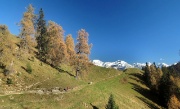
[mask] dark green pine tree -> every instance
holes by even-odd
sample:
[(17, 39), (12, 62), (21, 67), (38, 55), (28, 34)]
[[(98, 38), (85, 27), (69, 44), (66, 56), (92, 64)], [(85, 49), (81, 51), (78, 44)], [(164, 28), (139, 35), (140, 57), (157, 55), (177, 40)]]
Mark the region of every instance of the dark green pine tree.
[(109, 98), (108, 104), (106, 105), (106, 109), (119, 109), (119, 108), (115, 103), (114, 96), (111, 94)]
[(42, 60), (46, 59), (44, 58), (46, 53), (47, 53), (47, 34), (46, 21), (44, 19), (44, 13), (42, 9), (42, 7), (39, 12), (39, 16), (37, 20), (36, 34), (37, 46), (39, 54), (39, 56)]

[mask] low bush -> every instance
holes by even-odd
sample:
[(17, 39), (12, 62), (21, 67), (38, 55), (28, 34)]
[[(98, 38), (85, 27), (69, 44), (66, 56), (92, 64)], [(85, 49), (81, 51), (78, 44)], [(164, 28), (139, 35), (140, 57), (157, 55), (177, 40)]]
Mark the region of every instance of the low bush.
[(32, 72), (32, 68), (29, 62), (26, 64), (26, 70), (30, 75)]
[(8, 86), (9, 84), (13, 84), (13, 82), (11, 78), (7, 78), (6, 84), (7, 82)]

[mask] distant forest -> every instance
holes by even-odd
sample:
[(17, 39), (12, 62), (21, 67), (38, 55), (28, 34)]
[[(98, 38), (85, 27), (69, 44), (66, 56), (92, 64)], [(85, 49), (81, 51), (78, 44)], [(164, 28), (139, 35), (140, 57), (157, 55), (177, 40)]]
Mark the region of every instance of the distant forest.
[(143, 69), (144, 71), (144, 78), (146, 82), (146, 83), (150, 89), (152, 93), (153, 94), (157, 96), (158, 96), (158, 100), (160, 104), (164, 106), (169, 108), (170, 109), (180, 109), (180, 63), (178, 63), (175, 65), (169, 66), (171, 67), (166, 67), (162, 66), (162, 68), (158, 68), (155, 63), (149, 66), (147, 62), (146, 65)]

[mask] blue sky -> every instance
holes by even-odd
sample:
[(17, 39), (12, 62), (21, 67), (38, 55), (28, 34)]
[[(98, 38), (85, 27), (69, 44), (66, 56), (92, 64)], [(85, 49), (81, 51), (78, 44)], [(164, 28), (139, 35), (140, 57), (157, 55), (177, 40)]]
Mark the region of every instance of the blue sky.
[(23, 12), (26, 12), (25, 8), (31, 3), (35, 8), (35, 13), (38, 13), (39, 9), (43, 8), (45, 15), (46, 21), (50, 20), (54, 21), (62, 26), (65, 31), (65, 36), (68, 34), (72, 34), (75, 39), (77, 36), (77, 31), (82, 28), (86, 29), (89, 34), (89, 42), (93, 44), (93, 46), (90, 57), (92, 59), (99, 59), (103, 61), (108, 61), (123, 60), (129, 63), (140, 62), (165, 62), (169, 64), (175, 63), (180, 60), (179, 52), (180, 48), (180, 1), (178, 0), (0, 0), (0, 24), (6, 24), (11, 32), (16, 35), (20, 34), (19, 33), (19, 28), (16, 24), (21, 20)]

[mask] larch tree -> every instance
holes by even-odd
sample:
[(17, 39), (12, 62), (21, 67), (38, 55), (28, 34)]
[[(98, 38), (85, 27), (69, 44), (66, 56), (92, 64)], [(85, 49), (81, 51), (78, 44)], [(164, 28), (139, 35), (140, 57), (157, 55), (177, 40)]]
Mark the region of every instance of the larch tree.
[(34, 9), (32, 5), (30, 4), (27, 9), (27, 10), (23, 15), (23, 17), (20, 23), (21, 27), (20, 37), (22, 38), (20, 43), (20, 47), (26, 49), (30, 50), (30, 48), (34, 43), (34, 38), (33, 40), (35, 32), (34, 25), (35, 18)]
[(155, 63), (151, 65), (150, 68), (149, 77), (150, 81), (149, 79), (150, 83), (150, 87), (153, 92), (157, 93), (161, 78), (163, 74), (163, 73), (161, 69), (156, 67)]
[(5, 76), (6, 76), (11, 73), (14, 72), (13, 63), (13, 57), (15, 54), (15, 44), (13, 43), (11, 38), (13, 38), (10, 35), (10, 33), (7, 26), (5, 25), (0, 25), (0, 67), (4, 69), (4, 71), (3, 72)]
[(71, 34), (67, 35), (67, 36), (65, 40), (66, 45), (67, 49), (67, 52), (69, 56), (69, 61), (70, 65), (73, 65), (76, 60), (75, 61), (76, 55), (75, 49), (74, 40)]
[(163, 77), (163, 73), (161, 69), (162, 68), (157, 68), (154, 62), (151, 66), (150, 64), (150, 66), (146, 63), (144, 76), (146, 81), (148, 84), (148, 85), (150, 88), (152, 92), (158, 93), (159, 88), (158, 90), (161, 81), (162, 75)]
[(37, 46), (39, 54), (40, 59), (45, 60), (45, 55), (47, 52), (47, 34), (46, 21), (44, 19), (44, 13), (42, 9), (42, 7), (39, 12), (39, 14), (36, 25), (36, 36)]
[(159, 88), (160, 82), (163, 75), (163, 73), (161, 69), (162, 68), (157, 68), (156, 73), (156, 80), (157, 82), (156, 86), (156, 90), (160, 90), (157, 88)]
[(0, 66), (3, 67), (7, 66), (10, 62), (10, 59), (9, 52), (12, 52), (7, 48), (10, 47), (11, 41), (10, 43), (9, 36), (9, 31), (7, 26), (5, 25), (0, 25)]
[(64, 32), (63, 28), (59, 25), (52, 21), (49, 21), (48, 24), (47, 31), (48, 37), (47, 48), (47, 52), (46, 59), (48, 63), (55, 67), (59, 67), (61, 63), (65, 62), (68, 58), (66, 45), (64, 41), (64, 35), (63, 37)]
[(83, 69), (87, 69), (87, 67), (89, 63), (89, 58), (90, 50), (92, 45), (90, 44), (89, 46), (88, 42), (88, 38), (89, 34), (84, 30), (86, 29), (82, 29), (78, 31), (77, 43), (75, 47), (77, 56), (76, 57), (76, 65), (75, 63), (76, 67), (76, 77), (77, 79), (80, 71), (81, 73)]
[(154, 89), (155, 89), (155, 87), (157, 83), (155, 75), (156, 73), (156, 65), (154, 64), (153, 63), (150, 67), (150, 76), (151, 88)]
[(180, 102), (177, 97), (173, 94), (170, 98), (169, 102), (168, 103), (168, 109), (180, 109)]

